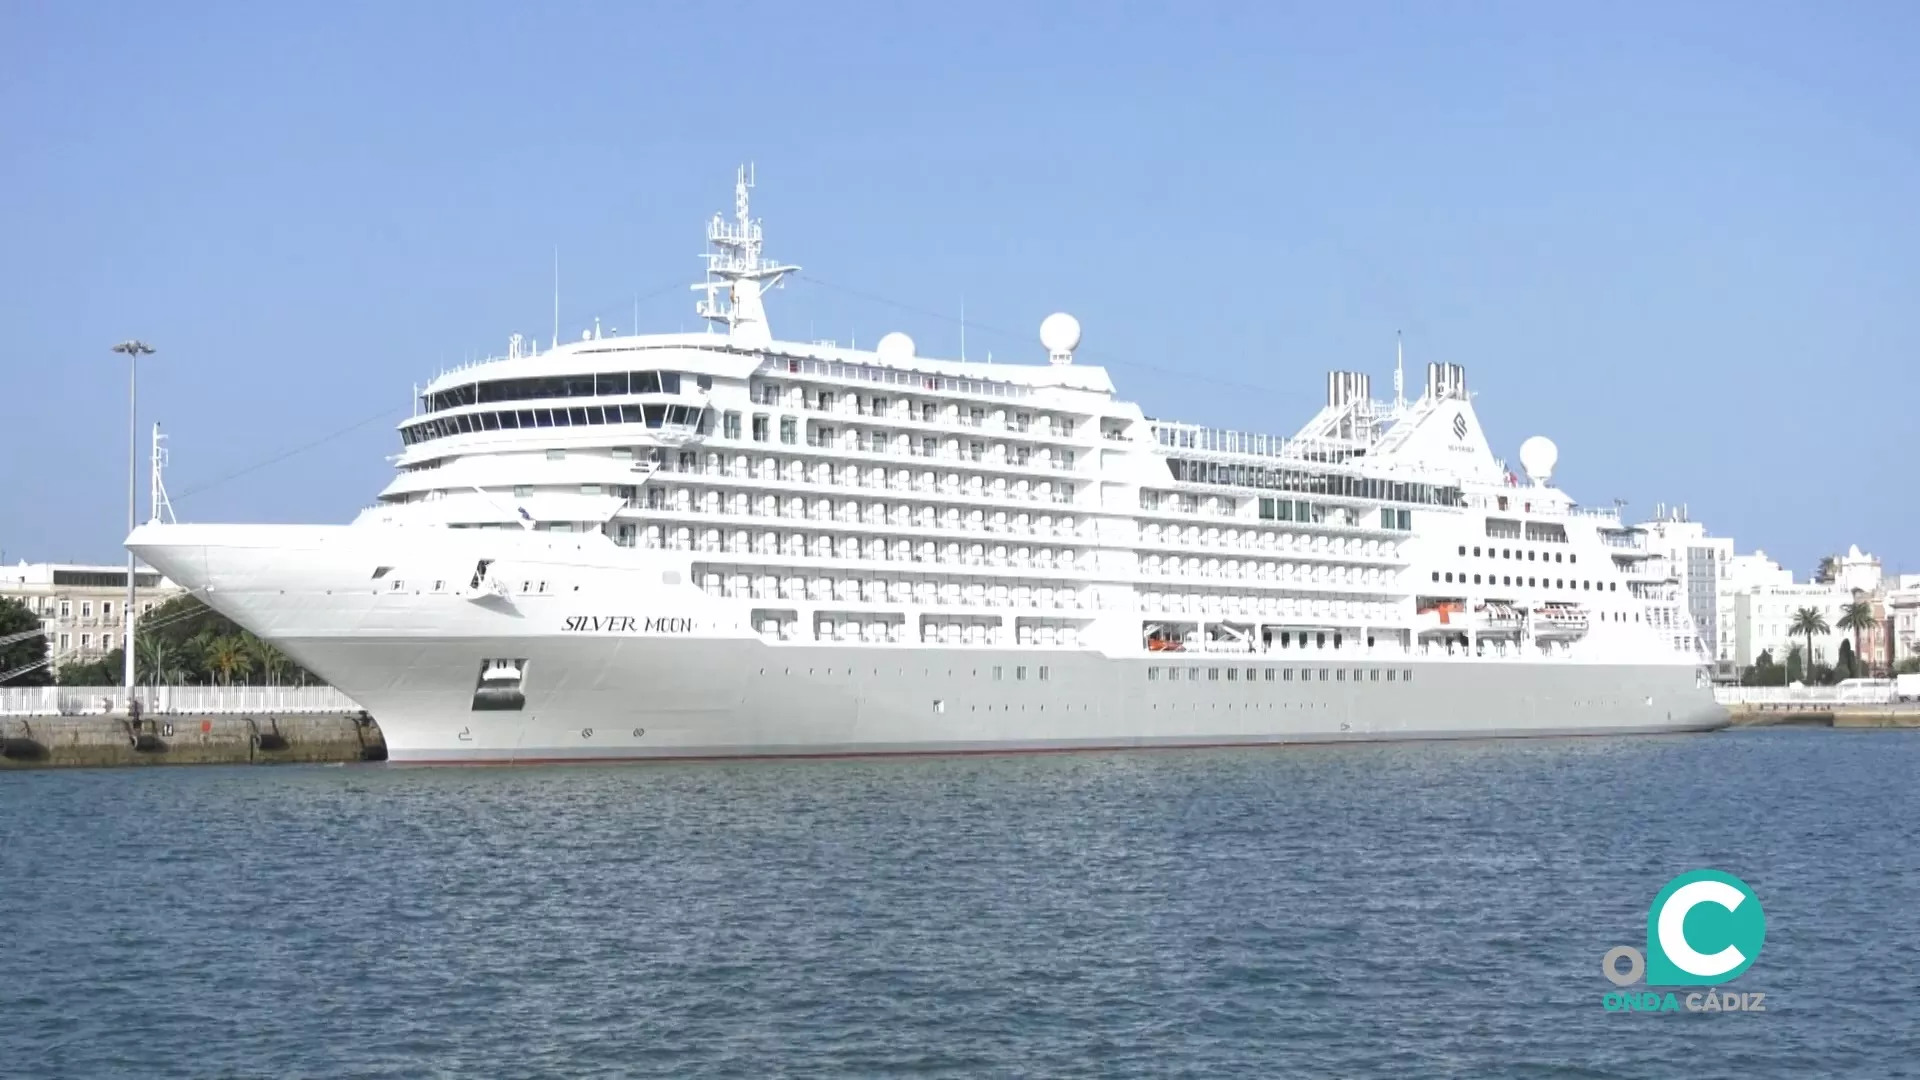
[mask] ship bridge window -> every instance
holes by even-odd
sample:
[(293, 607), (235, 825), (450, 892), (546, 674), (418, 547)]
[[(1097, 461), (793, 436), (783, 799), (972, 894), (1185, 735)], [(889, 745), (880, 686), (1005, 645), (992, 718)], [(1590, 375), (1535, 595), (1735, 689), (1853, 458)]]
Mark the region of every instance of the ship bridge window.
[(377, 580), (383, 577), (392, 570), (392, 566), (379, 566), (372, 572), (372, 579)]
[(596, 377), (596, 394), (601, 395), (623, 395), (629, 392), (630, 381), (629, 372), (607, 372), (599, 373)]

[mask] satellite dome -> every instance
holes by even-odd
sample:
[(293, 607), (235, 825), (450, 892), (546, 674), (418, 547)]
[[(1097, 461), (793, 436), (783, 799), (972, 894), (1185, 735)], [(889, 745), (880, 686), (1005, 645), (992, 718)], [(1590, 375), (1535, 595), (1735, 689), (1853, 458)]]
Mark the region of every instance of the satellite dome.
[(1072, 315), (1062, 312), (1058, 312), (1045, 317), (1040, 328), (1040, 338), (1050, 357), (1059, 362), (1068, 362), (1081, 340), (1081, 328), (1079, 322)]
[(1525, 440), (1520, 447), (1519, 456), (1523, 468), (1534, 483), (1544, 485), (1550, 480), (1558, 459), (1557, 445), (1551, 440), (1543, 436), (1534, 436)]
[(902, 332), (890, 332), (882, 337), (876, 347), (876, 353), (883, 358), (901, 359), (914, 357), (916, 345), (909, 335)]

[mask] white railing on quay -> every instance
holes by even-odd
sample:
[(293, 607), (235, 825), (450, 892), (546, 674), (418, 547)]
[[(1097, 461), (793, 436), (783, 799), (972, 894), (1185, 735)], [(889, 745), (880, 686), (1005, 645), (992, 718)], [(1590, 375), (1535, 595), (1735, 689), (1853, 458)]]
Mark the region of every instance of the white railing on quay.
[(1788, 707), (1812, 707), (1846, 705), (1873, 705), (1892, 704), (1896, 700), (1894, 688), (1891, 684), (1883, 686), (1840, 687), (1836, 686), (1756, 687), (1715, 687), (1715, 700), (1722, 705), (1746, 705)]
[[(360, 711), (360, 706), (334, 687), (237, 686), (141, 686), (134, 690), (144, 715), (305, 714), (348, 714)], [(124, 714), (128, 707), (127, 691), (121, 687), (48, 686), (0, 688), (0, 716), (78, 716)]]

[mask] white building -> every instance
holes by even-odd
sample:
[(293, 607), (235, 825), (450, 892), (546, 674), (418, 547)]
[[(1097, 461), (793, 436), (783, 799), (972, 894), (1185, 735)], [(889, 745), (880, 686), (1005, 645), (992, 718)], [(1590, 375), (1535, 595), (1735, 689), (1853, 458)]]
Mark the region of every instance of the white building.
[(1750, 554), (1731, 554), (1721, 565), (1716, 587), (1716, 642), (1715, 657), (1717, 678), (1730, 680), (1738, 677), (1740, 670), (1751, 663), (1751, 658), (1740, 660), (1738, 647), (1739, 635), (1737, 597), (1757, 588), (1792, 585), (1792, 574), (1760, 549)]
[[(1711, 537), (1702, 523), (1689, 520), (1685, 508), (1676, 508), (1656, 507), (1656, 518), (1635, 527), (1645, 535), (1647, 551), (1676, 584), (1697, 627), (1702, 649), (1722, 667), (1730, 660), (1730, 645), (1722, 642), (1731, 637), (1731, 621), (1721, 617), (1721, 584), (1734, 557), (1734, 542), (1731, 538)], [(1731, 676), (1732, 671), (1723, 670), (1722, 675)]]
[(1834, 584), (1850, 590), (1870, 594), (1877, 592), (1881, 587), (1883, 576), (1881, 562), (1876, 556), (1863, 553), (1857, 545), (1852, 545), (1846, 555), (1838, 557), (1834, 570)]
[(1920, 656), (1920, 574), (1902, 574), (1893, 582), (1884, 595), (1884, 617), (1893, 642), (1893, 657), (1895, 662)]
[[(94, 661), (119, 646), (123, 625), (126, 578), (125, 567), (50, 563), (32, 564), (24, 563), (0, 568), (0, 597), (18, 600), (42, 620), (55, 670), (69, 663)], [(136, 573), (139, 609), (143, 612), (185, 591), (156, 572), (144, 569)]]
[(1763, 651), (1770, 652), (1776, 663), (1785, 664), (1792, 646), (1806, 647), (1806, 637), (1790, 632), (1796, 613), (1809, 607), (1821, 613), (1829, 629), (1827, 634), (1813, 636), (1811, 663), (1834, 664), (1841, 641), (1850, 641), (1853, 635), (1835, 628), (1847, 607), (1856, 598), (1852, 590), (1840, 586), (1807, 583), (1757, 585), (1733, 595), (1735, 630), (1733, 662), (1737, 669), (1752, 665)]

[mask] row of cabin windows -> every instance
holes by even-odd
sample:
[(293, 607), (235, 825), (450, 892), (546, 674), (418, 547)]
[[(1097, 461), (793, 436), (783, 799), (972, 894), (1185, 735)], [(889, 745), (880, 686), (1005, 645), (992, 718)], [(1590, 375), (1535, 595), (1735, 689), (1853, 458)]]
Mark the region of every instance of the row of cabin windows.
[[(1495, 549), (1488, 546), (1485, 550), (1485, 558), (1503, 558), (1517, 560), (1523, 556), (1528, 561), (1536, 561), (1547, 562), (1547, 553), (1520, 549)], [(1577, 555), (1560, 552), (1552, 552), (1552, 562), (1577, 563)], [(1471, 549), (1473, 557), (1482, 557), (1482, 547), (1476, 545)], [(1462, 545), (1457, 549), (1460, 556), (1468, 555), (1468, 546)]]
[[(852, 429), (853, 444), (843, 448), (884, 454), (902, 452), (898, 434), (881, 430)], [(802, 441), (800, 428), (795, 416), (779, 417), (778, 442), (784, 445), (797, 445)], [(772, 416), (756, 413), (751, 418), (751, 441), (765, 443), (773, 441)], [(837, 446), (840, 432), (831, 426), (817, 424), (804, 441), (811, 446)], [(728, 410), (723, 416), (721, 428), (723, 438), (736, 441), (742, 438), (742, 414)], [(942, 437), (922, 436), (919, 442), (919, 456), (939, 457), (943, 442)], [(1032, 448), (1027, 446), (1010, 447), (1007, 462), (1024, 467), (1032, 462)], [(969, 440), (963, 456), (975, 462), (987, 461), (987, 443)], [(1072, 469), (1076, 458), (1071, 450), (1064, 450), (1055, 459), (1061, 468)]]
[[(1492, 585), (1539, 587), (1562, 589), (1578, 589), (1584, 591), (1617, 591), (1617, 583), (1595, 582), (1588, 580), (1573, 579), (1522, 577), (1476, 573), (1471, 576), (1471, 583), (1476, 585), (1483, 584)], [(1437, 572), (1432, 572), (1432, 581), (1437, 582), (1469, 584), (1469, 575), (1464, 572)]]
[[(1325, 521), (1331, 508), (1325, 505), (1307, 501), (1263, 497), (1258, 500), (1258, 517), (1263, 520), (1317, 523)], [(1379, 513), (1379, 529), (1398, 531), (1412, 531), (1412, 511), (1406, 509), (1382, 508)], [(1198, 511), (1198, 497), (1187, 496), (1192, 502), (1191, 510)], [(1143, 492), (1143, 509), (1159, 509), (1158, 503), (1148, 507)]]
[[(857, 393), (817, 389), (801, 402), (802, 407), (830, 412), (841, 399), (852, 406), (855, 414), (885, 419), (917, 420), (931, 424), (942, 422), (943, 403), (907, 400), (898, 402), (884, 395), (864, 397)], [(776, 383), (755, 382), (750, 389), (750, 399), (754, 404), (778, 407), (786, 406), (788, 389)], [(1040, 431), (1059, 438), (1073, 438), (1076, 423), (1070, 418), (1041, 416)], [(987, 408), (982, 406), (957, 406), (956, 419), (961, 423), (977, 427), (985, 425), (988, 415)], [(1033, 413), (1016, 412), (1007, 416), (1005, 429), (1017, 432), (1030, 432), (1035, 428)]]
[(403, 445), (412, 445), (432, 439), (470, 433), (503, 430), (560, 428), (612, 424), (643, 424), (649, 428), (690, 426), (703, 420), (704, 409), (692, 406), (652, 404), (642, 405), (629, 404), (474, 413), (432, 419), (402, 428)]
[[(1282, 682), (1297, 681), (1312, 681), (1324, 681), (1412, 682), (1413, 669), (1377, 668), (1336, 668), (1212, 667), (1185, 666), (1164, 668), (1166, 681), (1199, 681), (1203, 669), (1209, 681)], [(1148, 681), (1159, 681), (1162, 677), (1162, 667), (1150, 666), (1147, 670)]]
[(1318, 472), (1304, 469), (1236, 464), (1175, 458), (1167, 463), (1176, 481), (1309, 493), (1350, 498), (1428, 505), (1459, 506), (1463, 501), (1461, 490), (1456, 487)]
[[(621, 396), (632, 394), (679, 394), (682, 389), (682, 373), (673, 371), (619, 371), (485, 381), (451, 388), (422, 397), (428, 413), (466, 405), (513, 401), (576, 397)], [(695, 379), (700, 390), (711, 390), (712, 376), (702, 375)]]

